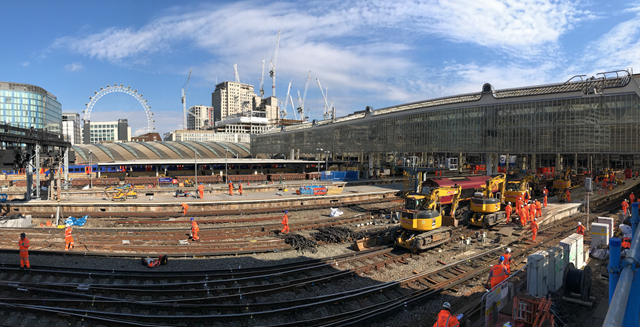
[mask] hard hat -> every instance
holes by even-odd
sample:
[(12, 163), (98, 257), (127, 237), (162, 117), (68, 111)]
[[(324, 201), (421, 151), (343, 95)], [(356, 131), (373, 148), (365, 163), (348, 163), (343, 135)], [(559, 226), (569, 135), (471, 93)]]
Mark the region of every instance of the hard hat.
[(189, 219), (192, 221), (195, 219), (193, 217)]
[(537, 218), (534, 218), (534, 221), (537, 221)]
[(511, 249), (509, 248), (507, 248), (506, 251), (507, 253), (511, 253)]
[(508, 202), (508, 205), (511, 205), (511, 202)]
[(450, 303), (446, 302), (443, 304), (443, 308), (448, 309), (449, 309), (450, 311), (451, 307)]
[(285, 211), (285, 213), (288, 213), (288, 211)]
[(71, 224), (66, 224), (66, 227), (71, 227)]
[(502, 256), (499, 258), (499, 262), (503, 262), (505, 260), (504, 256)]
[(25, 238), (26, 236), (26, 234), (25, 233), (21, 233), (20, 236), (21, 238)]
[(582, 225), (581, 222), (578, 222), (578, 225), (581, 226)]

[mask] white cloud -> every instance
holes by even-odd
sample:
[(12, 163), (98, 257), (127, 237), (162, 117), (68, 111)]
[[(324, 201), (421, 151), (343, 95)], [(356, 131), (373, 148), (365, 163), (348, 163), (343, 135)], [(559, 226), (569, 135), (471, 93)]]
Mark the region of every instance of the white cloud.
[(82, 64), (78, 62), (74, 62), (74, 63), (69, 64), (65, 66), (65, 69), (68, 71), (74, 72), (76, 71), (80, 71), (83, 69), (83, 65)]
[(20, 64), (24, 67), (28, 67), (30, 64), (30, 62), (28, 61), (26, 61)]
[(589, 43), (584, 52), (583, 56), (580, 61), (580, 65), (592, 74), (599, 72), (630, 68), (631, 67), (640, 67), (640, 28), (640, 12), (632, 18), (616, 25), (608, 32), (599, 38)]

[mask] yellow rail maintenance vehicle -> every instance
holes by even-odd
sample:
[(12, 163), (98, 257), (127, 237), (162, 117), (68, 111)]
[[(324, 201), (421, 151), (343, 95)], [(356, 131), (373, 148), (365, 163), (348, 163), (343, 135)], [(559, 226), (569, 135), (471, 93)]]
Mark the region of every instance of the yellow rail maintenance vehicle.
[(419, 252), (442, 244), (450, 240), (452, 235), (452, 229), (448, 227), (442, 227), (442, 217), (441, 208), (436, 209), (439, 203), (439, 199), (446, 196), (453, 196), (453, 203), (450, 211), (450, 215), (455, 217), (455, 211), (458, 205), (462, 188), (456, 185), (452, 187), (433, 188), (428, 195), (409, 195), (405, 196), (405, 208), (402, 212), (401, 221), (401, 234), (397, 236), (395, 245), (406, 248), (414, 252)]
[(566, 202), (567, 200), (566, 190), (571, 188), (571, 168), (567, 166), (567, 169), (553, 181), (553, 188), (555, 192), (558, 196), (558, 202)]
[(528, 174), (519, 180), (517, 180), (517, 177), (507, 176), (507, 182), (505, 188), (504, 198), (504, 202), (510, 202), (513, 204), (515, 203), (517, 198), (520, 197), (523, 199), (531, 199), (533, 194), (533, 190), (532, 185), (537, 185), (539, 182), (538, 177), (532, 174)]
[(506, 213), (502, 209), (502, 204), (504, 204), (504, 199), (506, 179), (505, 174), (500, 174), (487, 181), (486, 187), (481, 192), (477, 192), (471, 200), (469, 215), (469, 224), (481, 227), (485, 229), (497, 223), (506, 219)]

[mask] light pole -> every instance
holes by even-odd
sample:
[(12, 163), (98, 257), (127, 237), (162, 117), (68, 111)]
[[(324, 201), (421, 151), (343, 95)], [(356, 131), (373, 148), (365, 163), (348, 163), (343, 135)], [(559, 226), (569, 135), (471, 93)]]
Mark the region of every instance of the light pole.
[(325, 167), (325, 171), (328, 171), (329, 167), (328, 164), (328, 158), (329, 160), (328, 154), (331, 152), (329, 151), (324, 151), (325, 155), (326, 164)]
[(198, 184), (197, 179), (197, 155), (195, 147), (194, 149), (194, 153), (195, 167), (194, 172), (195, 170), (195, 182), (196, 188)]
[(225, 181), (228, 182), (228, 172), (227, 157), (228, 149), (225, 149)]
[(90, 187), (92, 190), (92, 171), (93, 169), (92, 164), (92, 160), (91, 155), (92, 157), (92, 152), (93, 151), (89, 150), (89, 155), (90, 167), (89, 171), (90, 177)]
[(396, 154), (398, 153), (397, 151), (393, 151), (393, 160), (392, 177), (392, 184), (395, 184), (395, 177), (396, 159)]
[[(320, 153), (322, 153), (323, 149), (321, 148), (316, 148), (316, 150), (318, 154), (318, 173), (319, 175), (320, 173), (320, 157), (321, 157)], [(318, 178), (320, 178), (320, 177), (318, 174)]]

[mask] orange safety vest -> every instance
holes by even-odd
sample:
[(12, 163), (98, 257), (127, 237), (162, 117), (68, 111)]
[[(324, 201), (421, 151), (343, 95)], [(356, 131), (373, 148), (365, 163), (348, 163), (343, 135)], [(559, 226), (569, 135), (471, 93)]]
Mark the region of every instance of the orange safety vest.
[(508, 204), (505, 208), (505, 212), (508, 217), (511, 215), (512, 211), (512, 207), (509, 205)]
[(537, 232), (539, 228), (539, 227), (536, 221), (532, 221), (531, 224), (531, 228), (533, 233), (536, 234), (537, 234)]
[(629, 238), (624, 238), (622, 244), (622, 249), (630, 249), (631, 241)]
[(577, 232), (578, 234), (583, 235), (585, 234), (585, 227), (581, 225), (579, 227), (578, 225)]
[(288, 223), (288, 218), (287, 214), (285, 214), (282, 221), (282, 224), (287, 225)]
[(28, 250), (30, 246), (30, 241), (25, 237), (24, 239), (20, 239), (19, 244), (19, 250), (22, 251), (28, 251)]
[(630, 202), (633, 203), (635, 202), (635, 196), (632, 192), (632, 194), (630, 194), (629, 199), (630, 197)]
[(192, 223), (192, 233), (194, 233), (194, 234), (198, 232), (199, 232), (199, 228), (198, 224), (194, 221)]
[(508, 278), (508, 273), (506, 267), (502, 264), (497, 264), (493, 266), (492, 266), (490, 271), (491, 275), (491, 288), (492, 288), (499, 284), (503, 281)]
[(198, 188), (199, 193), (200, 192), (204, 192), (204, 185), (199, 185)]
[(459, 323), (458, 319), (447, 310), (443, 309), (439, 312), (436, 323), (432, 326), (435, 327), (458, 327)]
[(72, 228), (70, 227), (66, 227), (65, 230), (65, 239), (73, 237), (72, 236)]
[(508, 273), (511, 273), (510, 264), (511, 259), (511, 255), (508, 253), (506, 253), (502, 255), (504, 258), (505, 259), (503, 264), (506, 268)]

